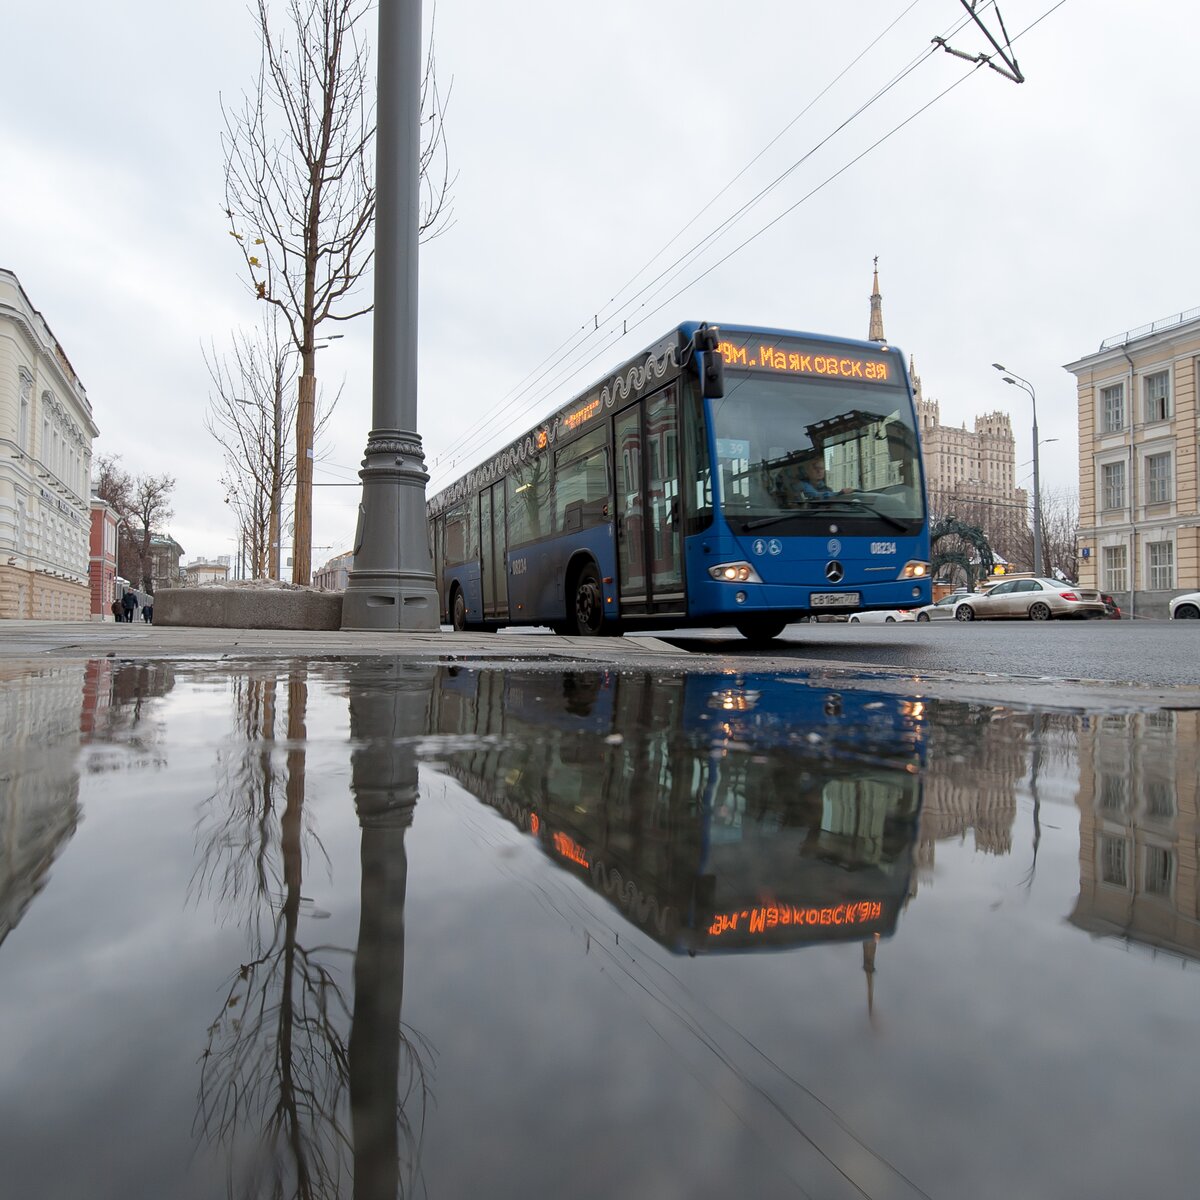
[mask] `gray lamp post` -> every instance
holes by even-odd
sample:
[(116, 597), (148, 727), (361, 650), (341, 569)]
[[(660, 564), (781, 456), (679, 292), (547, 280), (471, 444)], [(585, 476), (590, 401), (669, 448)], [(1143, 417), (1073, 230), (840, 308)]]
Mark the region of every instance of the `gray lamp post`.
[(379, 5), (376, 160), (376, 228), (372, 422), (360, 476), (363, 486), (353, 564), (343, 601), (342, 628), (378, 631), (437, 631), (439, 612), (425, 517), (426, 474), (421, 440), (416, 431), (421, 49), (421, 0), (387, 0)]
[(1042, 519), (1041, 515), (1039, 438), (1035, 389), (1031, 383), (997, 362), (993, 364), (994, 368), (1002, 373), (1005, 383), (1020, 387), (1030, 395), (1032, 404), (1033, 424), (1032, 430), (1033, 446), (1034, 524), (1034, 574), (1043, 574), (1044, 566), (1042, 555)]

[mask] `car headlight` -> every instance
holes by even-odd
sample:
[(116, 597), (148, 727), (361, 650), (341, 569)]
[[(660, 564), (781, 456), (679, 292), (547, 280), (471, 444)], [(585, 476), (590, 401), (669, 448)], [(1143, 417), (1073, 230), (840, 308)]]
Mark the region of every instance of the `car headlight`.
[(909, 560), (902, 569), (898, 577), (900, 579), (923, 579), (928, 577), (930, 573), (930, 565), (927, 561), (917, 560)]
[(762, 583), (761, 579), (754, 567), (749, 562), (739, 561), (714, 565), (708, 569), (711, 578), (720, 582), (737, 583)]

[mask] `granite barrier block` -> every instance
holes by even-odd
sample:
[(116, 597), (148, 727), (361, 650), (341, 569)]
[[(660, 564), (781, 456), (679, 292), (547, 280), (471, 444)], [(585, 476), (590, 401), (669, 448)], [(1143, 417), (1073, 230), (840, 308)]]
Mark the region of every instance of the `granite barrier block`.
[(341, 629), (343, 595), (339, 592), (322, 592), (308, 589), (200, 587), (160, 590), (154, 595), (154, 625), (209, 628), (328, 631)]

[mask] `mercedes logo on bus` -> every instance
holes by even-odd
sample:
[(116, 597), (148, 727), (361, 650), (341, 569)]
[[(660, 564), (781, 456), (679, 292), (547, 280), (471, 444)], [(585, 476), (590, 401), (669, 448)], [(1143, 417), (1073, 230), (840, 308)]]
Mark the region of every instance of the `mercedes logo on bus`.
[(835, 584), (841, 582), (844, 576), (844, 568), (842, 564), (836, 560), (832, 560), (826, 564), (824, 573), (828, 582)]

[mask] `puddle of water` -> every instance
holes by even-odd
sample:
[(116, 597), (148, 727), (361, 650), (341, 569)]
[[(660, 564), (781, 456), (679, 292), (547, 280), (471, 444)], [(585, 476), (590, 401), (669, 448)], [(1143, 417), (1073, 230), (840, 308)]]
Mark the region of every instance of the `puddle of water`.
[(416, 1195), (1031, 1197), (1192, 1194), (1200, 1153), (1191, 1134), (1200, 933), (1197, 869), (1200, 714), (1170, 712), (1091, 717), (830, 689), (802, 677), (416, 668), (395, 661), (124, 665), (107, 659), (0, 675), (0, 1088), (6, 1184), (19, 1196)]

